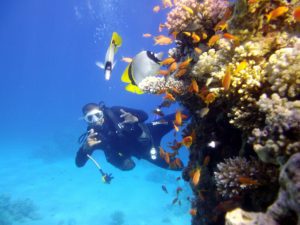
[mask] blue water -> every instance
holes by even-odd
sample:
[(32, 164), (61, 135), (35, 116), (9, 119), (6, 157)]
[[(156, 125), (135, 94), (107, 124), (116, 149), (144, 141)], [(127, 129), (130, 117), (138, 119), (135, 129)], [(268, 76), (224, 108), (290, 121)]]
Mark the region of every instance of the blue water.
[[(158, 34), (158, 24), (165, 21), (166, 10), (155, 15), (151, 10), (160, 1), (136, 0), (26, 0), (5, 1), (0, 1), (0, 66), (1, 70), (0, 97), (1, 110), (0, 119), (1, 128), (0, 149), (0, 207), (15, 207), (16, 213), (25, 208), (27, 212), (20, 219), (12, 218), (8, 219), (0, 213), (0, 225), (15, 224), (81, 225), (92, 224), (112, 225), (181, 224), (189, 224), (191, 218), (188, 214), (189, 204), (185, 197), (192, 195), (188, 185), (181, 181), (177, 182), (176, 177), (180, 176), (180, 172), (162, 170), (142, 160), (138, 161), (135, 170), (128, 172), (119, 171), (106, 162), (102, 152), (98, 151), (95, 156), (104, 168), (114, 173), (115, 179), (110, 185), (103, 184), (95, 167), (90, 163), (81, 169), (75, 168), (74, 159), (78, 147), (77, 138), (85, 129), (86, 124), (80, 119), (82, 104), (103, 101), (109, 106), (119, 105), (145, 110), (149, 115), (149, 121), (155, 117), (151, 112), (162, 100), (162, 96), (144, 95), (137, 95), (126, 92), (120, 78), (127, 64), (121, 61), (122, 57), (132, 57), (141, 50), (164, 51), (166, 56), (168, 47), (154, 46), (152, 39), (142, 38), (143, 33)], [(109, 81), (104, 80), (104, 73), (95, 66), (95, 61), (103, 61), (113, 31), (119, 32), (123, 39), (123, 44), (116, 56), (117, 64)], [(175, 196), (175, 189), (179, 186), (184, 187), (181, 206), (171, 204)], [(36, 207), (32, 212), (25, 205), (13, 203), (27, 199)], [(163, 139), (164, 148), (173, 138), (173, 132)], [(188, 151), (184, 148), (180, 154), (186, 164)], [(3, 206), (3, 196), (10, 196), (10, 205)], [(164, 183), (169, 189), (169, 194), (165, 194), (160, 188)], [(173, 112), (180, 106), (176, 105), (165, 112)], [(30, 218), (29, 213), (37, 214)]]

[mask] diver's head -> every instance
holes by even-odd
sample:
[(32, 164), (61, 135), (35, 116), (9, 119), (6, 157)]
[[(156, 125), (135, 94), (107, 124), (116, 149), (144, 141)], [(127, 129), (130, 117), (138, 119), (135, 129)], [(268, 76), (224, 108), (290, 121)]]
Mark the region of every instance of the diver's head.
[(85, 105), (84, 105), (82, 109), (83, 114), (84, 116), (84, 120), (90, 125), (97, 125), (102, 126), (104, 122), (104, 116), (103, 111), (98, 104), (94, 103), (89, 103)]

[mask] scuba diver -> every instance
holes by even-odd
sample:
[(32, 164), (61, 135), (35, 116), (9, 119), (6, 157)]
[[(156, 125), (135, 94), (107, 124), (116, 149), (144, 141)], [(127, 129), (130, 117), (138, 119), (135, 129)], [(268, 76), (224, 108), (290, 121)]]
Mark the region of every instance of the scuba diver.
[[(173, 129), (173, 122), (175, 118), (175, 114), (170, 114), (150, 123), (143, 123), (148, 119), (148, 115), (144, 111), (123, 107), (116, 106), (112, 107), (107, 107), (102, 103), (98, 104), (94, 103), (89, 103), (82, 107), (84, 118), (88, 125), (87, 130), (78, 140), (82, 144), (77, 153), (76, 158), (76, 165), (79, 167), (83, 167), (93, 152), (97, 149), (103, 150), (107, 161), (116, 167), (122, 170), (130, 170), (134, 168), (135, 164), (131, 157), (133, 156), (139, 159), (144, 159), (162, 168), (169, 168), (169, 166), (164, 159), (159, 156), (159, 148), (162, 137)], [(101, 174), (105, 176), (106, 174), (100, 169)]]

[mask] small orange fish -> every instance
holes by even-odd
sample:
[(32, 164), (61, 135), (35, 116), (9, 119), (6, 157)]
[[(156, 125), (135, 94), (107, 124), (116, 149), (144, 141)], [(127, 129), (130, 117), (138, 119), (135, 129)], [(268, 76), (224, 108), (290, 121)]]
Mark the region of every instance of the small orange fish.
[(199, 47), (195, 47), (194, 50), (199, 56), (202, 52), (202, 51)]
[(179, 127), (173, 122), (174, 128), (177, 133), (179, 131)]
[(144, 32), (143, 37), (148, 38), (153, 36), (149, 33), (145, 33)]
[(197, 186), (200, 180), (201, 174), (201, 169), (199, 168), (197, 168), (193, 174), (192, 181), (193, 185), (196, 186)]
[(245, 69), (248, 65), (247, 61), (243, 61), (240, 63), (239, 64), (234, 72), (236, 74)]
[(289, 9), (288, 7), (284, 6), (280, 6), (278, 7), (270, 12), (271, 13), (266, 14), (267, 20), (268, 23), (270, 20), (274, 20), (286, 13)]
[(197, 214), (197, 209), (196, 208), (192, 208), (193, 209), (190, 209), (189, 213), (191, 214), (189, 215), (196, 216)]
[(182, 192), (183, 189), (181, 187), (177, 187), (176, 192), (177, 196), (180, 192)]
[(210, 109), (207, 107), (203, 107), (205, 108), (200, 109), (202, 110), (196, 111), (202, 119), (204, 117), (209, 113)]
[(296, 7), (293, 13), (294, 19), (298, 22), (300, 22), (300, 6), (299, 6), (297, 7)]
[(232, 40), (238, 41), (239, 39), (239, 38), (229, 33), (225, 33), (224, 32), (223, 37), (227, 39)]
[(173, 7), (172, 1), (170, 0), (162, 0), (162, 5), (163, 3), (164, 8), (169, 8)]
[(207, 166), (209, 164), (210, 160), (210, 156), (208, 155), (204, 158), (203, 165), (203, 166)]
[(227, 212), (232, 210), (241, 204), (236, 200), (229, 199), (231, 200), (228, 200), (221, 202), (215, 207), (214, 211), (223, 212)]
[(167, 164), (170, 164), (170, 156), (168, 152), (166, 152), (165, 155), (164, 159)]
[(172, 94), (168, 92), (164, 93), (166, 94), (164, 97), (164, 99), (172, 101), (176, 101), (176, 100)]
[(202, 191), (199, 191), (198, 195), (201, 201), (204, 202), (205, 200), (204, 193), (203, 195)]
[(153, 12), (158, 13), (160, 11), (160, 7), (161, 6), (157, 5), (153, 7)]
[(203, 32), (202, 34), (202, 38), (203, 40), (207, 39), (208, 36), (207, 33)]
[(178, 197), (177, 196), (174, 200), (173, 198), (172, 205), (173, 205), (178, 201)]
[(176, 78), (180, 78), (181, 77), (187, 73), (187, 69), (182, 69), (178, 70), (178, 71), (175, 76)]
[(192, 60), (193, 59), (188, 57), (185, 61), (181, 62), (178, 67), (180, 69), (186, 69), (189, 65)]
[(214, 101), (216, 97), (217, 96), (213, 93), (208, 93), (210, 94), (207, 94), (204, 101), (206, 104), (210, 104), (210, 103), (214, 102)]
[(259, 185), (259, 182), (256, 180), (250, 179), (252, 178), (244, 177), (239, 177), (238, 180), (241, 184), (248, 185)]
[(177, 168), (183, 168), (183, 163), (180, 158), (175, 158), (175, 161), (174, 159), (175, 163), (176, 167), (177, 165)]
[(167, 76), (170, 74), (169, 70), (159, 70), (158, 74), (160, 75)]
[(177, 68), (178, 67), (177, 62), (173, 62), (170, 66), (169, 68), (169, 72), (172, 73), (173, 73)]
[(162, 32), (163, 28), (167, 27), (166, 26), (165, 24), (161, 24), (160, 22), (158, 30), (160, 32)]
[(209, 40), (207, 44), (210, 48), (211, 47), (221, 38), (221, 35), (217, 34), (215, 35), (213, 35)]
[(181, 94), (181, 92), (177, 89), (175, 88), (177, 87), (172, 87), (172, 91), (177, 94)]
[(164, 159), (166, 153), (162, 147), (158, 148), (160, 149), (159, 152), (160, 157), (163, 159)]
[(189, 148), (192, 144), (193, 140), (192, 136), (187, 136), (183, 138), (182, 143), (183, 145)]
[(159, 36), (154, 37), (155, 45), (168, 45), (172, 43), (173, 42), (171, 38), (168, 37), (163, 35), (159, 35)]
[(184, 34), (192, 38), (193, 39), (193, 43), (197, 43), (200, 42), (201, 39), (199, 35), (198, 35), (194, 32), (183, 32)]
[(168, 193), (168, 191), (165, 185), (162, 185), (162, 190), (166, 193)]
[(181, 142), (177, 142), (175, 139), (172, 146), (168, 146), (173, 150), (176, 151), (182, 147), (182, 143)]
[(175, 63), (175, 59), (171, 57), (165, 59), (159, 64), (162, 65), (169, 65), (173, 63), (174, 61)]
[(172, 35), (175, 40), (176, 38), (178, 34), (179, 33), (175, 31), (170, 34)]
[(173, 103), (170, 101), (166, 100), (164, 101), (157, 107), (161, 108), (166, 107), (171, 107), (169, 106)]
[(185, 5), (181, 4), (179, 4), (181, 7), (191, 15), (195, 14), (194, 13), (194, 11), (189, 7)]
[(225, 91), (227, 91), (229, 89), (231, 82), (231, 70), (229, 66), (226, 68), (226, 70), (224, 76), (222, 80), (222, 85)]
[(197, 137), (195, 129), (193, 129), (190, 135), (194, 141), (195, 140), (196, 140)]
[(182, 115), (181, 111), (178, 110), (175, 115), (175, 122), (174, 120), (175, 125), (180, 126), (182, 125)]
[(214, 27), (214, 31), (223, 31), (228, 28), (228, 25), (226, 21), (222, 20)]
[(226, 10), (225, 12), (222, 20), (226, 21), (231, 17), (233, 10), (233, 6), (229, 6)]
[(132, 62), (132, 58), (128, 57), (122, 57), (122, 61), (127, 63), (131, 63)]
[(191, 83), (188, 90), (190, 91), (188, 92), (194, 93), (198, 93), (199, 92), (199, 88), (196, 80), (194, 79), (192, 79)]

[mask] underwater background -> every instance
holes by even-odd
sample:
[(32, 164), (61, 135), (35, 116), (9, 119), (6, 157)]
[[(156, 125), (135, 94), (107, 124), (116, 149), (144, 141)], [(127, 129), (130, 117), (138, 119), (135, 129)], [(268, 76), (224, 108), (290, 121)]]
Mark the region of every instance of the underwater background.
[[(175, 181), (181, 173), (161, 169), (143, 160), (137, 160), (137, 166), (133, 171), (125, 172), (119, 170), (107, 163), (101, 150), (93, 154), (105, 171), (113, 173), (115, 178), (110, 185), (102, 184), (99, 172), (91, 162), (81, 169), (75, 167), (75, 154), (79, 147), (76, 139), (87, 129), (82, 117), (81, 107), (86, 103), (104, 101), (107, 106), (117, 105), (141, 109), (149, 113), (149, 120), (154, 119), (153, 109), (162, 102), (162, 97), (148, 94), (136, 95), (126, 92), (120, 78), (127, 64), (121, 61), (121, 57), (132, 57), (141, 50), (166, 51), (163, 46), (154, 46), (152, 41), (142, 37), (143, 33), (157, 33), (157, 26), (163, 19), (163, 14), (153, 16), (152, 6), (156, 3), (145, 0), (85, 0), (47, 1), (29, 0), (27, 1), (0, 1), (0, 41), (1, 45), (0, 62), (1, 71), (0, 94), (1, 103), (0, 174), (0, 225), (18, 224), (77, 225), (92, 224), (115, 225), (128, 224), (132, 225), (153, 224), (188, 224), (190, 220), (188, 201), (183, 201), (182, 206), (173, 206), (172, 201), (175, 197), (175, 190), (179, 185), (185, 188), (183, 195), (192, 195), (189, 186), (182, 181)], [(95, 62), (103, 60), (113, 31), (119, 32), (123, 39), (123, 44), (116, 56), (117, 63), (109, 81), (104, 80), (104, 72), (95, 66)], [(171, 134), (164, 139), (164, 144), (173, 140)], [(168, 194), (162, 191), (162, 184), (168, 188)], [(183, 160), (187, 161), (187, 152), (182, 155)]]

